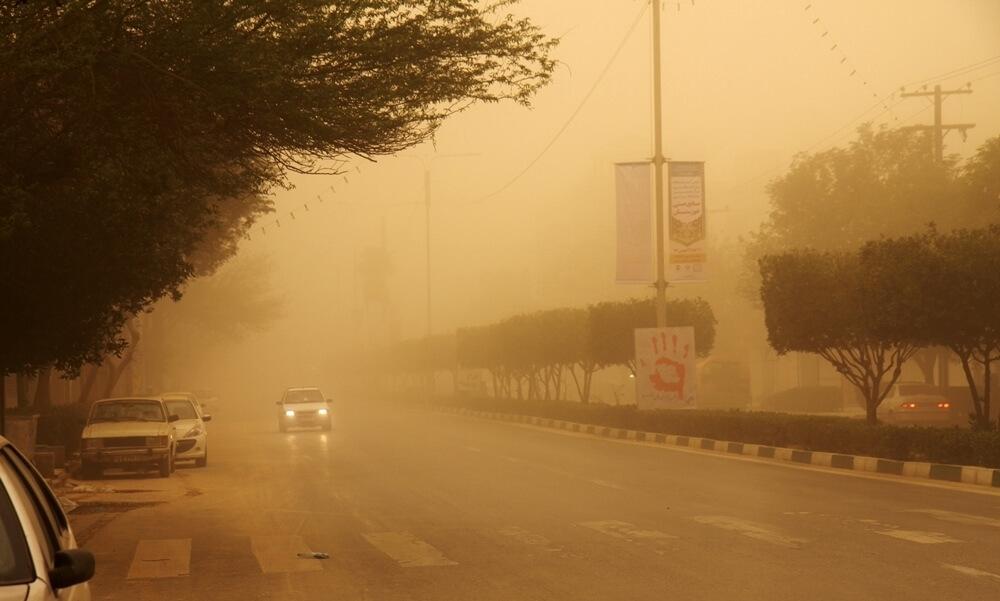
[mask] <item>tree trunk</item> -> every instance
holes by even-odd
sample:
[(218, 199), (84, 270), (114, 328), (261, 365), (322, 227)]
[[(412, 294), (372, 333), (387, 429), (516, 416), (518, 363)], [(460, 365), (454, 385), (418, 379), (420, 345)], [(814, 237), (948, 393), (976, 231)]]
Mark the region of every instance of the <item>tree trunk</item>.
[(984, 370), (983, 403), (983, 423), (981, 424), (985, 430), (992, 430), (993, 426), (991, 408), (991, 357), (989, 351), (985, 352), (983, 364)]
[(935, 368), (938, 358), (941, 354), (937, 349), (931, 348), (926, 348), (918, 350), (914, 355), (913, 359), (921, 371), (925, 384), (934, 385), (935, 381)]
[(963, 370), (966, 376), (975, 412), (975, 423), (980, 426), (984, 423), (983, 405), (983, 400), (979, 392), (976, 381), (975, 375), (972, 370), (971, 361), (971, 353), (958, 353)]
[(47, 411), (51, 406), (51, 386), (52, 366), (43, 368), (39, 373), (33, 403), (36, 410), (41, 411)]
[(83, 403), (88, 400), (92, 389), (97, 377), (100, 366), (98, 365), (88, 365), (83, 368), (80, 380), (80, 391), (77, 399), (77, 403)]
[(29, 395), (29, 382), (30, 378), (28, 375), (18, 373), (16, 377), (17, 405), (18, 409), (24, 409), (30, 406)]
[[(105, 385), (103, 398), (112, 397), (115, 388), (122, 374), (125, 370), (133, 361), (138, 343), (141, 339), (141, 334), (133, 318), (126, 323), (126, 327), (129, 333), (130, 339), (126, 352), (117, 363), (109, 362), (109, 376)], [(431, 382), (433, 382), (433, 371), (431, 374)]]

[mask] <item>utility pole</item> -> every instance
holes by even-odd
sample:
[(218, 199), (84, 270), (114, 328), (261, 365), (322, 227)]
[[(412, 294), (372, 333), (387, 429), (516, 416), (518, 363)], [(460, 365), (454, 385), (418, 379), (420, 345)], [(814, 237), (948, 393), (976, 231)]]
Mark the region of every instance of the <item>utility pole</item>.
[(662, 136), (661, 73), (661, 9), (660, 0), (651, 0), (652, 8), (653, 93), (654, 131), (654, 187), (656, 230), (656, 264), (657, 278), (655, 283), (656, 293), (656, 327), (666, 327), (666, 289), (668, 285), (665, 276), (665, 247), (663, 181), (663, 167), (665, 160), (663, 155)]
[[(971, 94), (973, 90), (969, 87), (943, 91), (940, 85), (935, 85), (932, 91), (910, 92), (902, 92), (900, 97), (932, 97), (934, 104), (934, 125), (918, 125), (905, 128), (910, 130), (931, 131), (933, 136), (935, 161), (940, 164), (944, 162), (944, 134), (951, 130), (958, 130), (965, 139), (967, 130), (973, 128), (975, 124), (966, 123), (952, 124), (943, 124), (942, 107), (944, 99), (953, 94)], [(949, 350), (941, 349), (938, 358), (938, 384), (945, 391), (949, 386)]]
[(901, 93), (901, 97), (933, 97), (934, 107), (934, 124), (910, 126), (904, 129), (927, 131), (933, 131), (935, 159), (940, 163), (944, 161), (944, 136), (947, 131), (954, 130), (961, 131), (963, 138), (967, 135), (967, 130), (973, 128), (976, 124), (942, 124), (942, 106), (944, 99), (953, 94), (971, 94), (972, 90), (969, 87), (951, 90), (942, 90), (941, 85), (935, 85), (933, 91), (909, 92)]

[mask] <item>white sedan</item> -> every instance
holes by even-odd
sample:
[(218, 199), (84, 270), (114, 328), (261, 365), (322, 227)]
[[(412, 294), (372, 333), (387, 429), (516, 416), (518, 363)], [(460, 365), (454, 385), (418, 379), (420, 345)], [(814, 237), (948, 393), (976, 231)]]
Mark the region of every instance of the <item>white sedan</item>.
[(175, 460), (194, 460), (196, 467), (206, 467), (208, 460), (208, 437), (206, 422), (211, 421), (211, 415), (202, 413), (196, 403), (184, 396), (167, 394), (162, 397), (169, 415), (178, 419), (174, 421), (175, 441)]
[(91, 598), (88, 582), (94, 575), (95, 563), (92, 553), (77, 548), (76, 541), (65, 515), (47, 483), (20, 453), (5, 439), (0, 436), (0, 600), (53, 601), (87, 601)]

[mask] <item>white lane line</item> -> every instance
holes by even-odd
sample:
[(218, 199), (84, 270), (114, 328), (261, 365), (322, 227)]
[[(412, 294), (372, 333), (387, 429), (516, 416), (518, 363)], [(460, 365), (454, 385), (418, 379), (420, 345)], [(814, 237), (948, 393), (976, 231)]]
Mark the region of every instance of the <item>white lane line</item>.
[(624, 490), (624, 488), (614, 483), (605, 480), (597, 479), (589, 479), (588, 481), (593, 484), (604, 487), (609, 488), (616, 490)]
[(980, 578), (985, 578), (1000, 581), (1000, 575), (988, 572), (971, 567), (951, 564), (941, 563), (942, 567), (969, 576)]
[(760, 524), (728, 516), (694, 516), (694, 521), (704, 524), (735, 532), (746, 537), (776, 545), (791, 548), (799, 548), (807, 541), (786, 536), (772, 530)]
[(639, 540), (642, 541), (663, 541), (677, 538), (678, 537), (654, 530), (643, 530), (630, 523), (614, 520), (597, 521), (581, 522), (578, 525), (594, 530), (603, 534), (631, 542)]
[(550, 540), (543, 536), (529, 531), (516, 526), (510, 526), (499, 530), (499, 533), (525, 544), (537, 547), (543, 548), (548, 551), (556, 551), (561, 550), (557, 547), (553, 546)]
[(1000, 528), (1000, 519), (989, 518), (987, 517), (943, 510), (931, 509), (916, 509), (907, 511), (911, 513), (918, 513), (931, 516), (941, 520), (964, 524), (979, 526), (986, 526), (996, 528)]
[(457, 565), (457, 563), (444, 556), (438, 549), (406, 532), (381, 532), (364, 534), (365, 539), (376, 548), (397, 562), (402, 567), (420, 567)]
[(186, 576), (190, 575), (191, 539), (165, 539), (161, 540), (140, 540), (138, 544), (126, 579), (147, 579)]
[(959, 543), (963, 542), (943, 534), (944, 533), (895, 529), (888, 530), (879, 530), (875, 533), (882, 535), (917, 543), (924, 544)]
[(309, 554), (313, 552), (299, 535), (261, 535), (251, 537), (251, 550), (263, 573), (288, 573), (319, 571), (324, 570), (319, 560), (300, 558), (298, 554)]

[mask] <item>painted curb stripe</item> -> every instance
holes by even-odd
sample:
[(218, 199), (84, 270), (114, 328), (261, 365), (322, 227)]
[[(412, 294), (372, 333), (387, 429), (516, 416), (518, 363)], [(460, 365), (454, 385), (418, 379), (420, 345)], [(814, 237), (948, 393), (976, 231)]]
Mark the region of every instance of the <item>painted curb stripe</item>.
[(891, 460), (881, 459), (880, 458), (875, 461), (877, 462), (875, 471), (878, 473), (884, 473), (898, 475), (903, 475), (903, 462)]
[(790, 460), (793, 462), (811, 464), (812, 462), (813, 453), (810, 451), (792, 450)]
[(799, 463), (917, 478), (939, 480), (1000, 488), (1000, 469), (919, 462), (908, 462), (878, 458), (782, 448), (740, 442), (718, 441), (714, 439), (653, 433), (570, 422), (546, 418), (479, 411), (458, 407), (443, 407), (445, 412), (477, 416), (500, 420), (521, 422), (613, 438), (669, 444), (735, 454), (742, 454)]
[(962, 482), (962, 471), (961, 466), (936, 464), (931, 464), (929, 475), (931, 479), (958, 482)]

